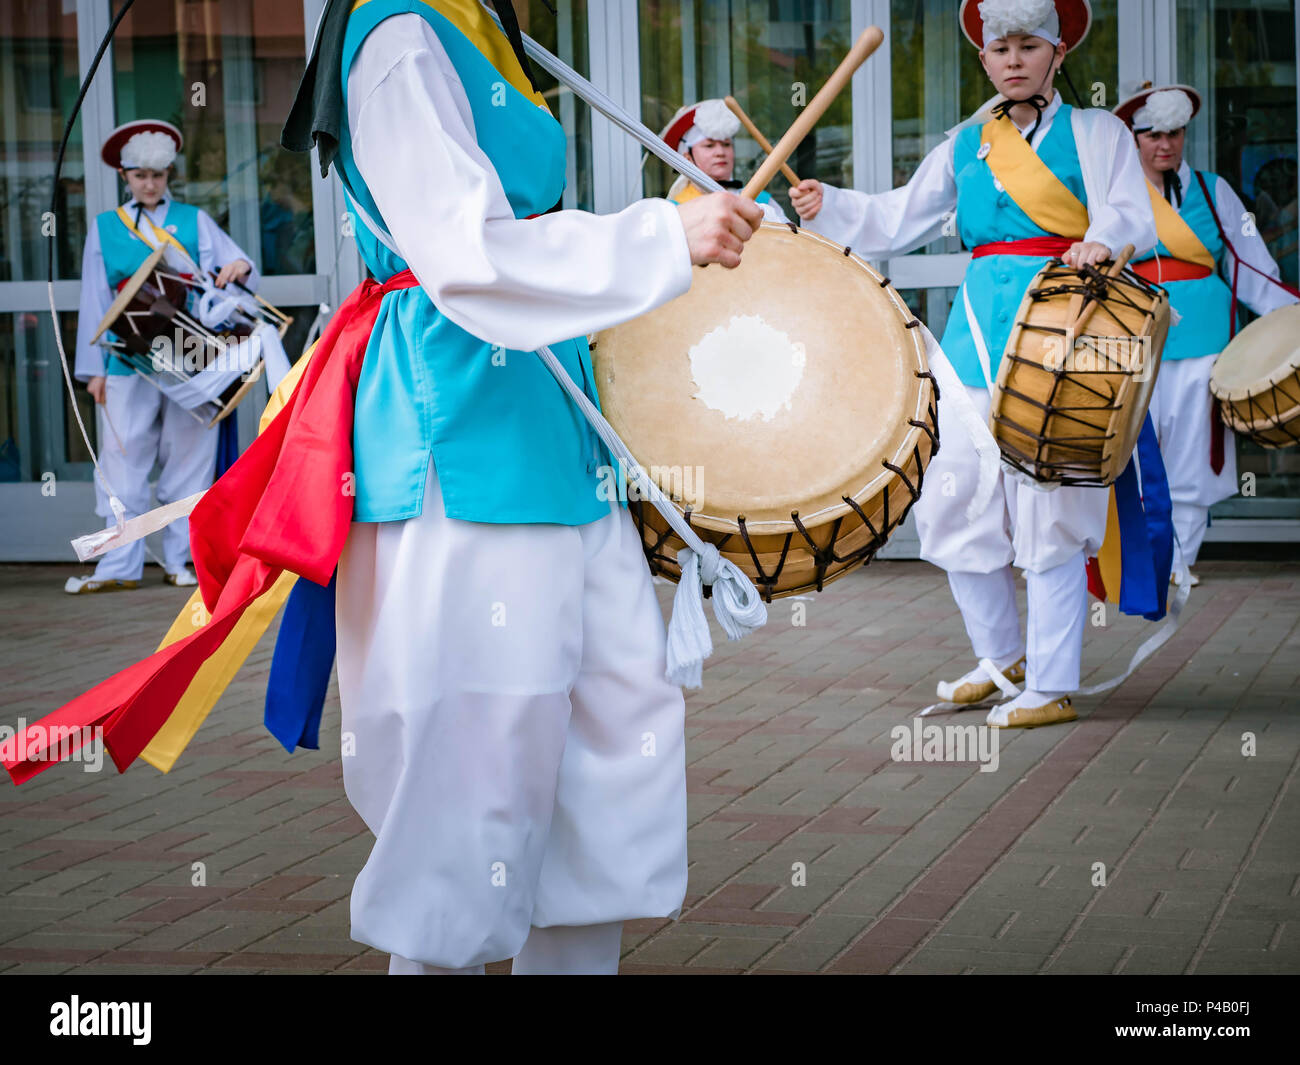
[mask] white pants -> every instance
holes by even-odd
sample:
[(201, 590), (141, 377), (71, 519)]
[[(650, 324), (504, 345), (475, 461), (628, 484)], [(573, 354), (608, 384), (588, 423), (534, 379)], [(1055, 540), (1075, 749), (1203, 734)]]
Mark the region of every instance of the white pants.
[[(128, 519), (150, 510), (149, 476), (156, 460), (162, 468), (155, 488), (159, 505), (173, 502), (212, 486), (219, 432), (159, 392), (155, 386), (138, 375), (107, 375), (105, 405), (96, 405), (100, 466), (125, 508)], [(140, 580), (145, 560), (145, 542), (140, 540), (102, 555), (93, 574), (96, 579)], [(180, 518), (162, 530), (163, 561), (166, 571), (175, 573), (184, 568), (189, 558), (188, 518)], [(107, 493), (96, 477), (96, 513), (115, 525)]]
[[(951, 408), (941, 397), (939, 408), (940, 450), (926, 469), (921, 496), (914, 508), (923, 558), (946, 570), (976, 657), (1007, 658), (1026, 646), (1021, 637), (1012, 565), (1025, 571), (1028, 590), (1027, 686), (1035, 691), (1066, 692), (1078, 688), (1087, 593), (1085, 558), (1099, 550), (1105, 531), (1109, 494), (1102, 488), (1060, 487), (1050, 491), (1034, 488), (1001, 467), (989, 507), (968, 524), (964, 511), (978, 484), (978, 462), (974, 448)], [(987, 418), (991, 398), (986, 388), (965, 388), (980, 415)]]
[(1185, 563), (1190, 566), (1195, 562), (1207, 528), (1208, 509), (1214, 504), (1238, 492), (1236, 440), (1230, 429), (1224, 428), (1224, 462), (1221, 472), (1216, 475), (1210, 465), (1211, 414), (1214, 402), (1208, 386), (1216, 355), (1162, 361), (1150, 406), (1170, 486), (1173, 522)]
[(352, 938), (409, 961), (459, 970), (518, 955), (533, 927), (602, 925), (636, 918), (677, 916), (687, 885), (684, 703), (680, 689), (665, 680), (665, 629), (636, 528), (627, 512), (611, 502), (609, 515), (588, 525), (491, 525), (446, 519), (437, 475), (430, 468), (421, 517), (400, 522), (354, 524), (340, 560), (337, 587), (338, 672), (342, 709), (344, 784), (349, 799), (377, 838), (353, 889)]

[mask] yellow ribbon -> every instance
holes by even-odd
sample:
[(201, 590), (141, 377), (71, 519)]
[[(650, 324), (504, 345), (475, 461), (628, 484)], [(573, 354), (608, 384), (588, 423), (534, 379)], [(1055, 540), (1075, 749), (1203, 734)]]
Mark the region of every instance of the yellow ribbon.
[(1096, 556), (1106, 594), (1106, 601), (1119, 603), (1122, 572), (1122, 551), (1120, 527), (1113, 485), (1108, 490), (1108, 508), (1106, 528), (1102, 544)]
[[(144, 760), (164, 773), (170, 770), (284, 605), (297, 579), (295, 574), (284, 571), (270, 589), (249, 606), (216, 652), (204, 662), (166, 722), (140, 755)], [(191, 634), (211, 620), (197, 588), (160, 643), (159, 650)], [(260, 419), (259, 432), (263, 432), (292, 396), (314, 350), (314, 343), (284, 377), (272, 395)]]
[(1078, 240), (1085, 236), (1090, 221), (1086, 207), (1040, 158), (1008, 117), (1004, 115), (985, 123), (981, 132), (981, 143), (989, 145), (986, 161), (995, 177), (1012, 199), (1033, 222), (1050, 234)]
[(1148, 191), (1157, 226), (1158, 237), (1172, 257), (1194, 263), (1214, 271), (1217, 265), (1213, 256), (1191, 227), (1154, 186), (1148, 181)]

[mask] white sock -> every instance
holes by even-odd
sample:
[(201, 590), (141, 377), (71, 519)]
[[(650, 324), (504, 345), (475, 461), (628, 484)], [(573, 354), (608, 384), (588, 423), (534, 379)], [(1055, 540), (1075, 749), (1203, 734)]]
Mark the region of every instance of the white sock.
[(1040, 707), (1056, 701), (1069, 693), (1065, 692), (1044, 692), (1028, 689), (1007, 702), (1000, 704), (999, 709), (1003, 710)]
[(579, 926), (532, 927), (523, 947), (513, 961), (512, 975), (617, 975), (623, 921), (604, 924)]
[(389, 975), (482, 975), (486, 972), (483, 964), (460, 969), (446, 968), (410, 960), (394, 954), (390, 956)]

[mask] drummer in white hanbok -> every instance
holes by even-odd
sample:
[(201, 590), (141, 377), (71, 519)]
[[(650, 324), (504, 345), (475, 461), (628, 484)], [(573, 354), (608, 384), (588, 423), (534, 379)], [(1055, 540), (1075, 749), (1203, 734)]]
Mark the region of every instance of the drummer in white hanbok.
[[(734, 140), (741, 127), (740, 120), (721, 99), (708, 99), (679, 109), (661, 135), (666, 144), (679, 151), (724, 187), (739, 190), (744, 184), (734, 178), (735, 155)], [(703, 191), (683, 176), (677, 176), (666, 197), (672, 202), (680, 204), (702, 195)], [(765, 221), (789, 224), (790, 219), (766, 190), (761, 190), (754, 200), (763, 209)]]
[[(1222, 423), (1208, 385), (1215, 360), (1231, 338), (1233, 290), (1225, 280), (1236, 274), (1236, 298), (1260, 316), (1298, 300), (1280, 282), (1280, 272), (1258, 230), (1242, 221), (1250, 217), (1230, 183), (1217, 174), (1193, 171), (1184, 160), (1186, 125), (1200, 109), (1200, 94), (1187, 85), (1156, 89), (1148, 86), (1116, 107), (1114, 112), (1132, 127), (1153, 206), (1160, 244), (1132, 267), (1141, 275), (1166, 288), (1177, 319), (1168, 332), (1150, 408), (1168, 475), (1175, 529), (1185, 567), (1194, 565), (1207, 529), (1209, 507), (1238, 492), (1235, 440)], [(1242, 260), (1235, 265), (1233, 250)]]
[(374, 277), (398, 288), (384, 295), (356, 386), (353, 429), (354, 522), (338, 565), (336, 616), (346, 795), (377, 838), (351, 898), (352, 936), (391, 955), (390, 973), (481, 973), (485, 963), (514, 957), (514, 972), (616, 972), (624, 920), (677, 915), (687, 884), (684, 704), (680, 689), (665, 680), (665, 630), (637, 531), (626, 509), (600, 490), (609, 455), (533, 350), (549, 344), (571, 377), (595, 398), (586, 334), (647, 312), (690, 288), (692, 262), (734, 265), (761, 217), (754, 205), (723, 192), (679, 206), (645, 199), (610, 217), (551, 209), (563, 191), (567, 138), (530, 82), (517, 30), (510, 41), (474, 0), (330, 2), (284, 143), (308, 148), (300, 106), (326, 166), (325, 140), (337, 142), (336, 169), (358, 218), (357, 246)]
[[(168, 178), (183, 141), (179, 129), (161, 120), (141, 120), (120, 125), (105, 141), (100, 158), (120, 174), (132, 194), (122, 207), (101, 213), (89, 229), (84, 250), (74, 372), (96, 401), (99, 461), (105, 477), (125, 507), (125, 518), (135, 517), (150, 510), (149, 475), (156, 462), (162, 466), (156, 488), (159, 505), (180, 500), (211, 486), (215, 470), (219, 432), (163, 393), (148, 378), (152, 369), (137, 371), (92, 340), (117, 291), (160, 243), (176, 247), (205, 271), (213, 271), (219, 288), (233, 281), (255, 290), (260, 278), (249, 257), (202, 208), (175, 201), (167, 189)], [(138, 587), (145, 563), (145, 542), (139, 540), (104, 554), (91, 577), (69, 577), (64, 590), (74, 595)], [(189, 567), (189, 520), (181, 517), (161, 532), (165, 581), (187, 587), (198, 583)], [(97, 513), (112, 525), (116, 523), (105, 487), (95, 478)]]
[[(961, 7), (962, 30), (981, 48), (981, 61), (1000, 95), (928, 154), (907, 186), (875, 196), (805, 180), (792, 193), (792, 202), (806, 223), (869, 259), (901, 254), (935, 239), (952, 219), (973, 257), (940, 344), (981, 420), (987, 420), (991, 389), (1021, 301), (1034, 275), (1054, 256), (1075, 267), (1102, 262), (1128, 242), (1143, 251), (1156, 241), (1138, 157), (1124, 126), (1107, 111), (1069, 107), (1052, 86), (1067, 51), (1083, 40), (1091, 15), (1086, 0), (967, 0)], [(990, 710), (988, 724), (1001, 727), (1032, 726), (1075, 719), (1069, 694), (1078, 689), (1087, 594), (1085, 558), (1096, 553), (1105, 535), (1108, 495), (1102, 488), (1068, 487), (1044, 490), (1002, 467), (990, 506), (969, 522), (965, 511), (978, 486), (980, 464), (953, 397), (943, 395), (939, 407), (941, 450), (926, 471), (923, 492), (915, 508), (922, 557), (946, 570), (977, 660), (987, 660), (1013, 682), (1026, 681), (1022, 693)], [(959, 680), (938, 685), (939, 698), (959, 703), (979, 703), (998, 691), (987, 669), (978, 665)], [(1028, 591), (1027, 639), (1021, 635), (1012, 565), (1025, 571)]]

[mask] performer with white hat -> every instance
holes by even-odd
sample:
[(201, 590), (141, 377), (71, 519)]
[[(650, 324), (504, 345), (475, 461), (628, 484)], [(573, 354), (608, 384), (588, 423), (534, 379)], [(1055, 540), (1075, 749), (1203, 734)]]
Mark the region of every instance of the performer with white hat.
[[(1156, 221), (1159, 245), (1131, 265), (1136, 272), (1166, 289), (1177, 319), (1169, 330), (1150, 408), (1166, 463), (1175, 528), (1185, 566), (1194, 565), (1207, 529), (1209, 507), (1238, 492), (1236, 451), (1208, 387), (1214, 362), (1234, 332), (1236, 299), (1260, 316), (1298, 300), (1281, 282), (1279, 270), (1256, 228), (1242, 223), (1249, 215), (1237, 194), (1222, 176), (1192, 170), (1184, 159), (1186, 126), (1201, 108), (1201, 95), (1189, 85), (1154, 88), (1149, 84), (1113, 109), (1133, 130)], [(1224, 276), (1234, 276), (1234, 287), (1225, 282)]]
[[(708, 99), (681, 107), (660, 135), (663, 141), (693, 162), (725, 188), (740, 189), (744, 183), (734, 179), (735, 154), (734, 139), (740, 130), (741, 121), (721, 99)], [(679, 204), (705, 194), (684, 176), (679, 176), (670, 188), (666, 198)], [(789, 223), (788, 216), (766, 190), (761, 190), (754, 200), (762, 207), (765, 221)]]
[[(131, 195), (121, 207), (101, 213), (90, 228), (84, 249), (74, 372), (96, 401), (100, 465), (131, 518), (150, 510), (149, 475), (156, 461), (162, 465), (156, 488), (159, 504), (181, 500), (210, 486), (214, 476), (219, 434), (162, 392), (138, 370), (91, 341), (119, 289), (159, 244), (175, 247), (203, 270), (215, 272), (218, 288), (233, 281), (255, 290), (260, 278), (248, 255), (199, 207), (174, 201), (167, 184), (183, 140), (178, 128), (162, 120), (146, 119), (122, 124), (109, 135), (100, 151), (103, 162), (119, 172)], [(138, 588), (143, 572), (146, 545), (140, 540), (104, 554), (91, 576), (68, 578), (64, 591), (75, 594)], [(162, 531), (164, 578), (169, 585), (192, 586), (197, 581), (189, 566), (188, 520), (180, 519)], [(97, 514), (115, 524), (104, 487), (96, 477)]]
[[(991, 390), (1019, 307), (1032, 278), (1054, 256), (1075, 267), (1101, 263), (1129, 242), (1144, 250), (1155, 244), (1155, 230), (1136, 152), (1123, 124), (1104, 110), (1071, 108), (1052, 85), (1067, 52), (1082, 41), (1092, 19), (1088, 0), (963, 0), (958, 17), (999, 94), (926, 156), (908, 185), (874, 196), (805, 179), (792, 193), (792, 202), (806, 223), (869, 259), (901, 254), (936, 238), (951, 218), (973, 255), (941, 345), (980, 417), (987, 420)], [(965, 511), (979, 480), (979, 460), (951, 400), (939, 404), (941, 449), (928, 468), (915, 510), (923, 557), (946, 570), (977, 660), (987, 660), (1013, 682), (1025, 681), (1025, 691), (989, 711), (988, 724), (1001, 727), (1034, 726), (1075, 719), (1069, 694), (1079, 687), (1087, 595), (1085, 559), (1101, 546), (1106, 526), (1108, 493), (1095, 487), (1060, 487), (1048, 492), (1001, 468), (991, 505), (969, 523)], [(980, 703), (998, 689), (985, 668), (978, 666), (956, 681), (939, 684), (939, 698), (958, 703)], [(1021, 635), (1012, 565), (1025, 570), (1028, 592), (1027, 638)]]

